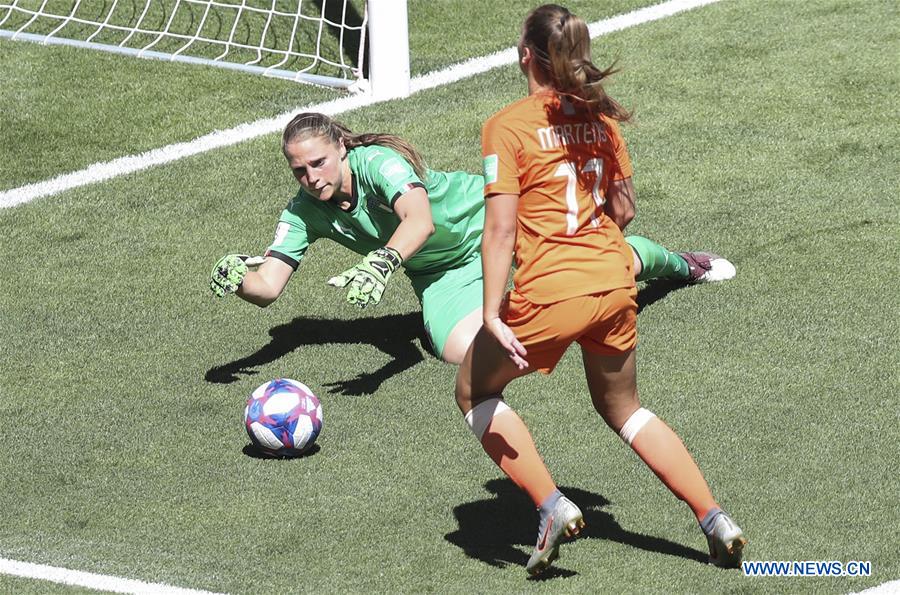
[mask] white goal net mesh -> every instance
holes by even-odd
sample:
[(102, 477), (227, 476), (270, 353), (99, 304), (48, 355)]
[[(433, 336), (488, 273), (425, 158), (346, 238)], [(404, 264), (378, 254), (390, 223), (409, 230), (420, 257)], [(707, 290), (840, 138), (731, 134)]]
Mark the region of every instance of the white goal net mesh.
[(367, 17), (365, 0), (0, 0), (0, 37), (78, 46), (148, 58), (207, 64), (283, 78), (337, 87), (350, 87), (362, 78)]

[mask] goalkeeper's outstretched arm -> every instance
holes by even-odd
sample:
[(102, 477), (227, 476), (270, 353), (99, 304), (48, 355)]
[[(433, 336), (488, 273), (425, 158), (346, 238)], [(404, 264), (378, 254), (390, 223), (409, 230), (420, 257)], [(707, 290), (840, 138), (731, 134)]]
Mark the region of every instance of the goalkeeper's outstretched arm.
[(401, 222), (389, 240), (386, 245), (396, 250), (404, 261), (408, 259), (416, 253), (434, 232), (434, 224), (428, 194), (424, 188), (412, 188), (394, 201), (394, 210)]
[[(238, 254), (230, 254), (223, 257), (215, 264), (210, 275), (209, 286), (214, 295), (222, 298), (230, 294), (235, 293), (245, 300), (262, 307), (267, 306), (278, 298), (284, 289), (293, 271), (292, 266), (276, 258), (268, 257), (254, 257)], [(259, 266), (259, 270), (251, 270), (251, 267)]]
[(282, 293), (294, 271), (292, 267), (281, 260), (268, 256), (261, 266), (256, 271), (250, 270), (246, 273), (243, 281), (236, 292), (238, 296), (247, 301), (261, 307), (266, 307), (277, 299)]

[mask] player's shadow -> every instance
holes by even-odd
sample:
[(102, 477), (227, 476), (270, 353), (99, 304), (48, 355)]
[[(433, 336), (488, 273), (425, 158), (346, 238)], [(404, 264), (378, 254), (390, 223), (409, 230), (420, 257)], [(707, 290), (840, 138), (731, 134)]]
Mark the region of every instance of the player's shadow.
[[(460, 528), (444, 536), (446, 540), (462, 549), (467, 556), (500, 568), (510, 565), (525, 566), (536, 539), (537, 515), (530, 499), (508, 479), (495, 479), (486, 482), (485, 487), (494, 497), (459, 505), (453, 512)], [(628, 531), (617, 522), (611, 513), (602, 509), (611, 503), (601, 495), (571, 487), (560, 487), (561, 491), (581, 508), (586, 525), (579, 538), (611, 540), (650, 552), (680, 557), (706, 564), (708, 557), (706, 553), (665, 539)], [(542, 574), (541, 578), (567, 577), (577, 573), (556, 566)]]
[[(368, 343), (390, 356), (390, 360), (380, 369), (348, 379), (339, 380), (325, 385), (334, 393), (353, 395), (373, 394), (385, 380), (423, 361), (422, 350), (434, 355), (424, 330), (420, 312), (348, 320), (298, 317), (286, 324), (273, 327), (269, 332), (272, 340), (255, 352), (237, 360), (210, 368), (205, 375), (207, 382), (225, 384), (236, 382), (240, 375), (256, 375), (258, 368), (274, 361), (303, 346), (331, 344), (351, 344)], [(637, 299), (639, 313), (645, 308), (666, 297), (670, 292), (689, 286), (681, 281), (653, 280), (640, 290)]]
[(384, 381), (424, 360), (416, 341), (426, 350), (430, 349), (420, 314), (415, 312), (407, 314), (345, 320), (298, 317), (290, 322), (270, 329), (271, 341), (251, 354), (231, 362), (211, 368), (206, 373), (205, 377), (208, 382), (225, 384), (237, 381), (240, 375), (256, 375), (258, 368), (277, 360), (300, 347), (313, 345), (369, 343), (389, 356), (389, 361), (379, 369), (358, 375), (354, 378), (339, 380), (325, 385), (333, 393), (352, 395), (373, 394)]
[(647, 282), (643, 288), (639, 290), (637, 298), (638, 310), (638, 315), (646, 308), (663, 299), (669, 294), (692, 285), (683, 281), (667, 279), (654, 279)]

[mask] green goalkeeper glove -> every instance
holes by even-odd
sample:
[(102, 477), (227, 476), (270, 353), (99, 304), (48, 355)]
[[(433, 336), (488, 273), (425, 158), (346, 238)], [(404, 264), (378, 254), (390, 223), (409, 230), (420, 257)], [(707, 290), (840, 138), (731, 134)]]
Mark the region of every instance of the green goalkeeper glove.
[(350, 304), (364, 308), (370, 304), (374, 305), (380, 302), (387, 283), (391, 276), (403, 262), (399, 252), (386, 246), (371, 252), (357, 265), (328, 280), (328, 284), (337, 287), (349, 287), (346, 300)]
[(252, 257), (247, 255), (231, 254), (221, 258), (214, 267), (210, 276), (210, 289), (217, 297), (223, 297), (238, 290), (250, 266), (258, 266), (264, 261), (264, 257)]

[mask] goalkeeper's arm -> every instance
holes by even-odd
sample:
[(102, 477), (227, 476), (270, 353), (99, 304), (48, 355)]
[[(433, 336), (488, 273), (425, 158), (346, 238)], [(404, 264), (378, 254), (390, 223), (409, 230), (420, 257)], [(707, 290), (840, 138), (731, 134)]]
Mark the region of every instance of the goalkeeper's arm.
[(394, 203), (394, 210), (401, 222), (386, 245), (399, 253), (402, 260), (405, 261), (416, 253), (434, 232), (434, 227), (430, 205), (427, 193), (424, 188), (416, 187), (403, 194)]
[(349, 288), (345, 299), (348, 303), (363, 308), (380, 302), (390, 278), (404, 260), (414, 255), (434, 232), (434, 226), (427, 194), (423, 188), (417, 187), (405, 193), (394, 202), (394, 211), (401, 221), (384, 247), (374, 250), (367, 254), (361, 263), (329, 279), (328, 284), (336, 287)]
[(248, 270), (236, 294), (243, 299), (260, 307), (265, 307), (272, 303), (280, 296), (294, 271), (290, 265), (277, 258), (268, 257), (256, 271)]
[[(265, 257), (253, 257), (237, 254), (230, 254), (221, 258), (215, 265), (210, 273), (209, 286), (214, 295), (223, 298), (232, 293), (236, 293), (240, 297), (261, 307), (265, 307), (276, 300), (284, 289), (293, 271), (293, 267), (277, 258)], [(251, 267), (259, 266), (258, 270), (251, 270)]]

